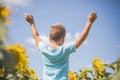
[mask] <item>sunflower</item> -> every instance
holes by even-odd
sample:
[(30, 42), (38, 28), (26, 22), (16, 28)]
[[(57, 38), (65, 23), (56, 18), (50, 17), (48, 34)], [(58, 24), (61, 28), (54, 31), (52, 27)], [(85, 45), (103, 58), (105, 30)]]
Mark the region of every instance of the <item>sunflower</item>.
[(68, 72), (68, 80), (78, 80), (78, 74), (74, 72), (73, 73), (70, 69)]
[(102, 59), (98, 58), (94, 58), (93, 61), (93, 63), (92, 63), (94, 67), (95, 67), (100, 71), (106, 70), (105, 69), (105, 67), (103, 63)]
[(98, 77), (103, 77), (105, 73), (105, 67), (103, 63), (102, 59), (98, 58), (94, 58), (92, 63), (93, 67), (97, 72), (97, 74), (100, 76)]
[(37, 75), (36, 74), (33, 68), (27, 67), (26, 67), (24, 72), (31, 76), (32, 79), (35, 80), (36, 80)]
[(5, 5), (1, 5), (0, 3), (0, 18), (2, 22), (6, 23), (10, 22), (10, 19), (7, 17), (11, 14), (11, 10)]
[(86, 78), (87, 76), (87, 71), (84, 67), (82, 70), (81, 68), (81, 76), (82, 78)]
[(11, 51), (15, 57), (15, 61), (16, 65), (15, 63), (15, 69), (22, 71), (25, 71), (25, 69), (28, 64), (27, 58), (28, 58), (26, 51), (26, 49), (23, 45), (22, 47), (19, 43), (17, 43), (13, 45), (7, 45), (7, 49)]
[(74, 80), (74, 71), (73, 73), (70, 69), (68, 72), (68, 80)]
[(11, 11), (9, 9), (6, 5), (2, 5), (1, 7), (0, 5), (0, 11), (1, 9), (0, 14), (2, 17), (6, 17), (10, 15)]

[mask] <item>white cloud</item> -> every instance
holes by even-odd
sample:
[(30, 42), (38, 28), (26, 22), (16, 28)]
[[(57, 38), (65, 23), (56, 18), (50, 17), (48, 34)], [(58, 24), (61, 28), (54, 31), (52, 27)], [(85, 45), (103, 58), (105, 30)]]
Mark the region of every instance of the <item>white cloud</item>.
[(40, 37), (45, 43), (49, 43), (49, 37), (46, 35), (41, 35)]
[(30, 4), (32, 0), (3, 0), (4, 3), (10, 6), (28, 6)]
[[(46, 43), (49, 43), (49, 37), (46, 35), (45, 34), (41, 34), (40, 38)], [(34, 38), (28, 38), (27, 37), (26, 42), (32, 45), (35, 45), (35, 42)]]
[(74, 36), (74, 38), (76, 38), (81, 34), (78, 32), (76, 32)]
[(32, 38), (28, 38), (27, 37), (26, 42), (30, 44), (35, 45), (35, 40)]
[(66, 33), (65, 42), (67, 43), (73, 41), (72, 35), (70, 33)]
[[(80, 35), (81, 34), (77, 32), (77, 34), (76, 32), (73, 36), (69, 33), (66, 33), (65, 42), (66, 43), (71, 42), (72, 41)], [(49, 36), (44, 34), (41, 34), (40, 38), (46, 43), (49, 43)], [(35, 45), (35, 42), (33, 38), (28, 38), (27, 37), (26, 42), (32, 45)], [(83, 42), (84, 47), (85, 46), (89, 43), (85, 40), (84, 42)]]
[(36, 47), (32, 47), (27, 49), (27, 53), (34, 54), (35, 55), (39, 53), (38, 49)]
[[(40, 38), (46, 43), (49, 43), (49, 36), (44, 34), (41, 34)], [(69, 42), (73, 41), (73, 39), (70, 33), (66, 33), (66, 35), (65, 42)], [(35, 45), (35, 42), (33, 38), (28, 38), (27, 37), (26, 42), (32, 45)]]

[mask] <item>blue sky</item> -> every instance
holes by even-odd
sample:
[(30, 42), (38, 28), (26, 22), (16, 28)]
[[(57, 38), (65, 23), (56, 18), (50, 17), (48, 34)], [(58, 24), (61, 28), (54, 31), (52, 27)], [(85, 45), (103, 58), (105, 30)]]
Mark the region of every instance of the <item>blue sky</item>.
[(52, 1), (44, 0), (19, 0), (21, 1), (15, 0), (4, 0), (5, 4), (9, 5), (13, 12), (10, 16), (10, 17), (13, 21), (13, 23), (7, 25), (8, 29), (8, 34), (10, 38), (9, 39), (7, 43), (9, 44), (13, 44), (14, 43), (19, 42), (23, 45), (26, 46), (29, 57), (29, 66), (34, 68), (37, 74), (38, 78), (42, 77), (42, 69), (43, 65), (42, 62), (41, 53), (38, 52), (33, 40), (29, 24), (25, 21), (24, 17), (24, 13), (31, 13), (34, 17), (35, 22), (40, 36), (45, 40), (47, 41), (50, 25), (57, 22), (62, 23), (65, 27), (67, 31), (66, 42), (69, 42), (74, 40), (78, 34), (80, 34), (84, 27), (87, 20), (87, 14), (94, 10), (97, 12), (97, 19), (92, 26), (92, 27), (88, 36), (84, 43), (77, 49), (76, 53), (72, 54), (70, 57), (70, 69), (74, 71), (78, 71), (83, 67), (90, 67), (93, 57), (99, 57), (103, 59), (104, 63), (109, 63), (116, 60), (120, 55), (120, 25), (119, 27), (120, 19), (120, 1), (118, 0), (98, 0), (100, 1), (94, 0), (50, 0)]

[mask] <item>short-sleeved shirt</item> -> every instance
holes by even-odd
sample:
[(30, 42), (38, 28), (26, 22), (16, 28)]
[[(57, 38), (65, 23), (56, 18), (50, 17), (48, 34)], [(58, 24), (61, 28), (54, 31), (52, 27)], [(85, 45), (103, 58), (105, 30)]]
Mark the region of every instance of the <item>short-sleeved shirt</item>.
[(41, 41), (38, 43), (38, 48), (41, 53), (42, 53), (43, 63), (43, 80), (68, 80), (68, 76), (69, 62), (69, 57), (70, 53), (71, 53), (75, 52), (76, 48), (74, 42), (68, 43), (61, 46), (56, 47), (58, 48), (52, 49), (51, 49), (49, 45), (44, 43)]

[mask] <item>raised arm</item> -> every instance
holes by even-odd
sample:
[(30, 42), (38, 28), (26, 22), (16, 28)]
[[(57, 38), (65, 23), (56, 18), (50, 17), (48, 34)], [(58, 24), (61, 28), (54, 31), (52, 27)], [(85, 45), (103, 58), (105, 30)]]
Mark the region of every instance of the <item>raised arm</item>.
[(38, 45), (39, 41), (41, 41), (41, 40), (37, 31), (34, 21), (33, 16), (29, 14), (25, 14), (25, 17), (26, 21), (30, 23), (30, 25), (33, 37), (35, 40), (36, 45)]
[(82, 32), (79, 36), (75, 41), (75, 45), (77, 49), (78, 48), (86, 38), (88, 34), (92, 24), (95, 20), (97, 17), (96, 12), (92, 12), (88, 15), (88, 19), (86, 24), (85, 27)]

